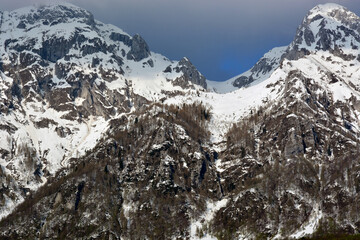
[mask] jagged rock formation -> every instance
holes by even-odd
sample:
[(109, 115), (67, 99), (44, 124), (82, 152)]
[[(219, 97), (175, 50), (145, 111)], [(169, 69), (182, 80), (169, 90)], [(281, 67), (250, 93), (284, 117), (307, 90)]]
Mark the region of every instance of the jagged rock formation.
[[(179, 61), (178, 65), (174, 69), (177, 73), (182, 72), (184, 73), (180, 80), (180, 78), (178, 78), (179, 82), (181, 81), (182, 82), (186, 84), (186, 83), (191, 82), (201, 86), (205, 89), (207, 88), (207, 85), (205, 77), (201, 74), (189, 60), (185, 57)], [(183, 86), (185, 85), (181, 84), (179, 85)]]
[(234, 77), (228, 80), (223, 83), (218, 84), (218, 82), (208, 81), (209, 89), (220, 93), (224, 93), (235, 90), (239, 88), (246, 87), (255, 82), (259, 82), (266, 79), (270, 77), (273, 72), (279, 67), (282, 60), (283, 60), (288, 48), (287, 46), (283, 47), (278, 47), (273, 49), (264, 55), (251, 69), (244, 73)]
[[(15, 214), (8, 217), (7, 225), (11, 222), (24, 229), (13, 234), (10, 226), (2, 235), (18, 238), (25, 236), (32, 238), (80, 238), (84, 236), (96, 238), (106, 237), (127, 238), (171, 238), (174, 234), (184, 238), (188, 235), (186, 229), (191, 221), (191, 216), (199, 215), (206, 206), (205, 199), (209, 198), (218, 199), (222, 194), (222, 190), (217, 178), (217, 173), (213, 164), (215, 155), (202, 143), (208, 138), (207, 132), (201, 132), (206, 120), (200, 120), (204, 112), (200, 105), (190, 105), (180, 109), (175, 107), (167, 108), (158, 104), (141, 110), (138, 117), (131, 116), (112, 120), (107, 136), (93, 151), (82, 158), (72, 161), (71, 173), (65, 174), (61, 172), (49, 180), (48, 184), (28, 199), (34, 199), (20, 205), (19, 210), (20, 215)], [(30, 227), (26, 225), (34, 215), (30, 209), (40, 209), (39, 219), (52, 219), (51, 221), (37, 222)], [(17, 221), (19, 215), (25, 216), (26, 220)], [(151, 115), (142, 115), (143, 111), (152, 111)], [(194, 116), (192, 110), (197, 108), (198, 115)], [(49, 205), (52, 210), (43, 212)], [(199, 129), (197, 134), (192, 128)], [(191, 118), (193, 125), (188, 125)], [(38, 231), (39, 223), (42, 230)], [(148, 136), (152, 136), (150, 142)]]
[[(26, 9), (3, 14), (1, 30), (5, 33), (11, 29), (19, 35), (19, 39), (11, 39), (7, 33), (0, 35), (2, 46), (0, 148), (1, 209), (0, 236), (12, 239), (31, 238), (102, 238), (125, 239), (140, 238), (159, 239), (215, 237), (219, 239), (283, 239), (309, 237), (339, 237), (345, 234), (359, 234), (360, 230), (360, 177), (360, 140), (359, 45), (359, 17), (337, 4), (319, 5), (310, 11), (300, 26), (292, 43), (288, 46), (275, 49), (268, 53), (249, 71), (217, 86), (224, 91), (241, 87), (237, 91), (223, 94), (203, 90), (214, 85), (205, 79), (186, 58), (174, 63), (150, 50), (141, 36), (131, 37), (117, 28), (99, 23), (88, 13), (71, 5), (65, 5)], [(45, 25), (40, 15), (51, 12), (68, 15), (62, 24), (78, 25), (67, 38), (56, 38), (54, 32), (65, 28), (55, 22), (50, 30), (46, 27), (56, 21), (56, 17)], [(24, 29), (37, 32), (35, 25), (45, 30), (46, 38), (29, 37)], [(46, 46), (60, 43), (59, 48), (50, 50)], [(46, 142), (42, 137), (45, 133), (54, 140)], [(17, 24), (10, 26), (8, 18)]]
[(354, 14), (343, 7), (329, 4), (330, 5), (318, 6), (311, 10), (304, 19), (302, 23), (297, 30), (295, 38), (287, 51), (286, 58), (291, 60), (300, 58), (314, 50), (328, 51), (335, 55), (344, 59), (345, 60), (352, 60), (358, 57), (351, 54), (347, 54), (351, 49), (356, 50), (358, 49), (358, 43), (360, 42), (359, 33), (359, 17)]
[[(345, 8), (339, 5), (326, 4), (317, 6), (308, 13), (301, 24), (298, 28), (294, 39), (290, 45), (285, 47), (275, 48), (270, 51), (266, 54), (248, 71), (240, 75), (230, 79), (224, 84), (217, 87), (217, 84), (210, 82), (214, 89), (222, 92), (248, 86), (252, 83), (257, 81), (261, 81), (268, 78), (279, 66), (284, 59), (293, 60), (297, 60), (306, 56), (315, 51), (327, 51), (347, 61), (355, 59), (360, 59), (359, 55), (357, 54), (358, 44), (360, 40), (359, 35), (359, 17)], [(225, 89), (224, 86), (229, 85)]]
[[(163, 73), (167, 66), (174, 68), (179, 65), (158, 54), (150, 52), (149, 47), (140, 35), (130, 36), (117, 27), (96, 21), (91, 13), (70, 4), (66, 4), (24, 8), (10, 12), (1, 12), (0, 37), (0, 80), (0, 107), (1, 125), (0, 142), (2, 176), (6, 176), (3, 193), (0, 197), (0, 210), (4, 216), (12, 209), (15, 202), (21, 202), (30, 190), (34, 190), (46, 182), (48, 177), (53, 176), (60, 168), (65, 167), (69, 159), (83, 155), (86, 149), (93, 148), (103, 132), (106, 131), (109, 120), (138, 108), (154, 100), (158, 100), (170, 94), (182, 94), (190, 89), (202, 89), (197, 83), (204, 82), (204, 77), (192, 66), (190, 78), (188, 71), (184, 72), (184, 68), (172, 73)], [(177, 83), (178, 78), (183, 78), (184, 86), (180, 88)]]
[(130, 60), (140, 61), (150, 56), (151, 54), (148, 46), (144, 39), (139, 35), (137, 34), (132, 38), (131, 45), (131, 49), (128, 53), (127, 55), (127, 59)]

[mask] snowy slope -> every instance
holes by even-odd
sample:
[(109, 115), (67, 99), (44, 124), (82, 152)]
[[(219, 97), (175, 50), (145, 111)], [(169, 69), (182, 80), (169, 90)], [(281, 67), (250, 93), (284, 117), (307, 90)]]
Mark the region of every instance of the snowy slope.
[(247, 87), (232, 91), (231, 93), (220, 94), (212, 92), (201, 92), (200, 95), (194, 94), (193, 95), (179, 96), (167, 99), (165, 103), (170, 104), (178, 104), (184, 102), (189, 103), (195, 101), (201, 102), (203, 103), (212, 109), (213, 117), (211, 121), (209, 129), (212, 131), (213, 139), (213, 143), (219, 143), (225, 140), (224, 137), (229, 128), (235, 123), (247, 116), (253, 111), (253, 112), (261, 106), (274, 102), (282, 96), (281, 90), (284, 86), (287, 72), (282, 69), (278, 69), (265, 81), (260, 81), (256, 84), (254, 83)]
[(267, 53), (249, 70), (241, 74), (223, 82), (208, 81), (208, 89), (212, 90), (219, 93), (227, 93), (235, 90), (242, 87), (246, 87), (250, 85), (254, 85), (264, 80), (268, 79), (280, 64), (283, 56), (287, 49), (287, 45), (283, 47), (278, 47), (274, 48)]
[[(187, 59), (172, 61), (161, 55), (150, 51), (145, 41), (138, 34), (132, 37), (117, 27), (94, 20), (90, 12), (68, 3), (62, 3), (28, 7), (1, 13), (0, 32), (0, 53), (1, 57), (0, 86), (0, 139), (1, 167), (5, 175), (10, 176), (8, 182), (11, 190), (3, 195), (7, 203), (1, 210), (3, 217), (13, 209), (14, 202), (20, 203), (23, 199), (18, 189), (26, 189), (24, 193), (34, 190), (46, 183), (48, 177), (52, 176), (61, 169), (69, 166), (71, 159), (83, 156), (87, 150), (94, 148), (108, 128), (108, 122), (113, 118), (125, 115), (149, 101), (158, 101), (165, 98), (171, 93), (178, 94), (204, 89), (193, 82), (200, 82), (203, 77)], [(184, 66), (191, 68), (190, 72), (183, 71)]]
[[(111, 121), (121, 125), (121, 118), (138, 119), (138, 113), (152, 103), (174, 104), (180, 106), (184, 103), (200, 102), (210, 108), (212, 115), (208, 128), (212, 135), (206, 146), (213, 152), (221, 153), (226, 151), (226, 134), (234, 124), (256, 113), (262, 108), (265, 115), (272, 112), (269, 121), (260, 126), (253, 125), (254, 132), (260, 132), (254, 141), (258, 152), (257, 156), (248, 154), (241, 158), (230, 154), (223, 159), (216, 159), (214, 166), (218, 174), (216, 181), (221, 183), (220, 173), (235, 173), (234, 182), (240, 175), (234, 169), (244, 167), (241, 173), (247, 176), (248, 161), (259, 168), (267, 164), (274, 164), (273, 156), (281, 156), (289, 165), (294, 159), (288, 153), (297, 152), (299, 147), (287, 146), (284, 151), (270, 152), (274, 148), (278, 148), (276, 140), (282, 132), (289, 134), (286, 143), (302, 138), (303, 157), (309, 157), (315, 170), (324, 163), (318, 152), (310, 155), (315, 148), (323, 144), (314, 129), (321, 128), (325, 132), (336, 125), (337, 133), (326, 133), (333, 138), (339, 135), (345, 138), (347, 143), (354, 147), (357, 143), (352, 140), (360, 134), (360, 49), (360, 18), (337, 4), (320, 5), (311, 10), (299, 27), (296, 36), (289, 46), (276, 48), (267, 53), (249, 71), (223, 82), (207, 81), (186, 58), (179, 61), (172, 61), (161, 55), (150, 51), (145, 41), (138, 35), (131, 37), (119, 28), (96, 21), (89, 12), (67, 3), (66, 4), (26, 8), (2, 13), (0, 41), (0, 52), (2, 59), (0, 82), (0, 157), (1, 173), (6, 176), (6, 191), (2, 196), (3, 204), (0, 208), (0, 218), (9, 214), (13, 208), (60, 170), (66, 171), (77, 159), (84, 156), (105, 138)], [(207, 199), (204, 214), (192, 219), (188, 231), (194, 239), (197, 228), (216, 220), (216, 214), (243, 197), (241, 190), (238, 194), (231, 193), (218, 201)], [(322, 217), (326, 215), (317, 199), (311, 199), (310, 204), (316, 207), (305, 209), (309, 216), (298, 228), (286, 235), (298, 238), (306, 236), (316, 231)], [(271, 146), (263, 159), (259, 157), (261, 137), (266, 136), (266, 126), (276, 116), (281, 120), (294, 118), (297, 125), (289, 129), (275, 129), (277, 135), (263, 141), (263, 148), (267, 143)], [(292, 133), (307, 126), (306, 112), (289, 111), (296, 104), (318, 117), (321, 121), (310, 126), (311, 135)], [(308, 201), (299, 190), (292, 193), (304, 202)], [(130, 201), (124, 206), (126, 218), (132, 205)], [(190, 158), (201, 160), (201, 153), (195, 152)], [(252, 188), (243, 191), (254, 195), (259, 190)], [(275, 237), (284, 238), (279, 225)], [(334, 151), (335, 147), (331, 145), (325, 152)], [(143, 112), (144, 116), (155, 117), (151, 113)], [(199, 165), (209, 167), (205, 160)], [(266, 227), (275, 231), (270, 222)], [(334, 156), (326, 156), (330, 163)], [(318, 173), (311, 172), (312, 177), (322, 174)], [(206, 234), (205, 238), (212, 239), (211, 234)], [(168, 156), (165, 165), (170, 165)], [(322, 126), (324, 119), (329, 122)], [(275, 127), (282, 127), (276, 122)], [(160, 150), (162, 145), (155, 145)]]
[[(213, 136), (212, 141), (217, 151), (225, 150), (225, 135), (232, 124), (252, 113), (256, 113), (260, 107), (265, 107), (265, 113), (278, 111), (271, 106), (287, 109), (301, 102), (311, 111), (311, 104), (315, 104), (320, 115), (317, 116), (316, 121), (322, 122), (331, 111), (333, 121), (330, 127), (339, 124), (340, 134), (319, 124), (314, 126), (324, 129), (320, 134), (328, 134), (333, 138), (345, 133), (358, 138), (360, 131), (360, 110), (359, 105), (360, 101), (359, 50), (359, 18), (354, 14), (336, 4), (328, 4), (318, 6), (311, 10), (302, 23), (293, 42), (287, 47), (281, 49), (274, 62), (278, 63), (273, 71), (267, 73), (248, 85), (237, 90), (231, 83), (235, 81), (236, 77), (224, 83), (208, 82), (208, 87), (224, 94), (210, 93), (201, 93), (201, 96), (179, 97), (167, 100), (168, 103), (200, 101), (213, 108), (213, 116), (209, 128)], [(322, 207), (324, 199), (316, 199), (309, 202), (313, 207), (307, 219), (296, 229), (285, 235), (279, 231), (273, 238), (280, 239), (290, 237), (298, 239), (313, 234), (318, 228), (332, 213)], [(236, 165), (241, 165), (241, 162), (224, 162), (220, 159), (215, 163), (220, 172), (232, 173)], [(324, 156), (319, 153), (315, 156), (305, 152), (304, 157), (308, 159), (316, 166), (321, 167), (330, 163), (319, 161)], [(294, 125), (302, 118), (306, 116), (305, 112), (291, 113), (287, 118), (294, 118)], [(340, 156), (327, 155), (328, 160), (340, 159), (347, 149), (340, 143)], [(196, 221), (192, 226), (192, 233), (202, 226)], [(349, 137), (348, 142), (355, 149), (358, 143)], [(240, 235), (253, 236), (246, 229), (240, 231)], [(296, 192), (294, 199), (303, 197), (303, 193)], [(241, 76), (249, 76), (252, 72), (248, 71)], [(349, 190), (348, 195), (352, 196), (351, 188), (345, 187)], [(307, 151), (313, 151), (314, 146), (308, 148)], [(204, 240), (212, 236), (205, 234)], [(287, 129), (290, 136), (293, 129)], [(330, 184), (322, 188), (331, 188)], [(337, 181), (333, 186), (339, 186)], [(335, 195), (337, 191), (329, 193)], [(224, 208), (231, 208), (230, 204)], [(206, 212), (213, 212), (211, 208)], [(286, 161), (291, 162), (291, 157)]]

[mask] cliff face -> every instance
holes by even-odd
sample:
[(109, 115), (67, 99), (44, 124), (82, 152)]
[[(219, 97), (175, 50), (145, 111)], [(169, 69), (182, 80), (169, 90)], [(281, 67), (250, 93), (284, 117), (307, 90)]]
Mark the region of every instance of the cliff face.
[(159, 239), (216, 237), (220, 239), (250, 238), (295, 238), (360, 233), (359, 200), (360, 182), (359, 133), (360, 105), (359, 84), (359, 17), (342, 7), (332, 4), (320, 5), (311, 10), (299, 27), (294, 40), (289, 46), (275, 49), (267, 54), (248, 72), (224, 84), (220, 89), (229, 89), (229, 83), (237, 85), (241, 89), (225, 94), (204, 91), (208, 83), (186, 57), (176, 63), (150, 51), (145, 41), (138, 35), (132, 37), (118, 29), (94, 20), (90, 13), (71, 5), (65, 4), (2, 13), (0, 41), (1, 56), (0, 177), (2, 183), (0, 191), (1, 212), (0, 235), (12, 239), (29, 238), (106, 238), (125, 239), (142, 238)]
[[(60, 169), (66, 167), (69, 159), (83, 156), (86, 150), (93, 148), (103, 133), (107, 130), (110, 119), (129, 112), (153, 101), (158, 101), (170, 94), (175, 95), (202, 88), (199, 84), (206, 84), (204, 78), (195, 68), (178, 68), (179, 62), (173, 62), (158, 54), (149, 51), (149, 47), (140, 35), (130, 36), (117, 27), (96, 21), (91, 13), (70, 4), (26, 8), (1, 13), (0, 58), (1, 80), (0, 84), (1, 144), (0, 148), (2, 172), (4, 179), (3, 193), (1, 197), (1, 216), (7, 215), (16, 204), (24, 200), (29, 192), (35, 190), (44, 183)], [(171, 69), (166, 73), (165, 69)]]

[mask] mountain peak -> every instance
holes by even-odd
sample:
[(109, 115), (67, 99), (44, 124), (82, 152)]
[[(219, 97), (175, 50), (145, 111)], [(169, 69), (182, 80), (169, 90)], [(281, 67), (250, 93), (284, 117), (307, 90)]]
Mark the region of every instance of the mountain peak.
[(40, 20), (43, 20), (47, 22), (51, 22), (55, 21), (60, 22), (66, 23), (68, 19), (82, 19), (86, 21), (91, 25), (95, 24), (94, 23), (93, 15), (88, 11), (69, 3), (65, 2), (61, 2), (55, 1), (56, 2), (51, 2), (44, 4), (35, 4), (32, 6), (17, 9), (10, 12), (9, 11), (9, 15), (15, 17), (22, 20), (22, 25), (29, 23), (32, 25)]
[(339, 10), (347, 10), (346, 8), (341, 5), (334, 3), (328, 3), (324, 4), (320, 4), (316, 6), (312, 9), (311, 8), (310, 13), (314, 14), (325, 13), (323, 14), (328, 14), (334, 11)]
[(197, 239), (204, 238), (255, 239), (263, 236), (270, 239), (296, 239), (327, 236), (332, 233), (356, 234), (360, 232), (359, 203), (360, 179), (359, 173), (360, 109), (360, 20), (350, 18), (356, 15), (333, 4), (322, 5), (313, 10), (299, 27), (290, 53), (299, 58), (292, 61), (285, 58), (289, 47), (275, 48), (263, 56), (251, 69), (220, 86), (211, 82), (208, 87), (223, 91), (241, 88), (231, 93), (220, 94), (204, 91), (207, 86), (205, 78), (185, 56), (179, 61), (172, 61), (150, 50), (144, 39), (138, 33), (132, 37), (114, 27), (92, 19), (88, 11), (66, 4), (52, 4), (5, 13), (1, 15), (0, 55), (0, 239), (48, 238), (85, 239), (93, 238), (132, 239)]
[(13, 13), (17, 13), (15, 14), (22, 15), (32, 13), (39, 11), (41, 11), (40, 12), (45, 10), (52, 11), (57, 11), (62, 10), (62, 11), (66, 10), (79, 11), (83, 12), (87, 11), (77, 6), (67, 2), (61, 1), (50, 1), (52, 2), (34, 4), (31, 6), (24, 7), (10, 11)]
[(286, 57), (289, 59), (296, 59), (312, 52), (320, 50), (329, 51), (340, 57), (350, 59), (354, 58), (358, 54), (357, 50), (360, 46), (360, 18), (354, 13), (342, 6), (337, 4), (330, 3), (319, 5), (310, 10), (299, 27), (292, 43), (290, 44), (288, 53)]
[(316, 6), (312, 9), (309, 12), (306, 16), (303, 22), (308, 24), (319, 19), (324, 18), (337, 21), (341, 23), (348, 23), (355, 20), (358, 20), (359, 18), (356, 14), (352, 12), (343, 6), (333, 3), (329, 3), (325, 4), (321, 4)]

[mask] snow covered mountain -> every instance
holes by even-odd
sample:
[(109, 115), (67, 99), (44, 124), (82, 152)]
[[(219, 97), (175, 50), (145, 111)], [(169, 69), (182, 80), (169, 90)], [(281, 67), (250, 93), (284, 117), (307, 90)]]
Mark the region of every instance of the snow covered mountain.
[(360, 233), (360, 163), (359, 158), (360, 144), (360, 49), (360, 18), (340, 5), (332, 4), (319, 5), (309, 11), (297, 31), (294, 39), (288, 46), (272, 49), (250, 70), (223, 83), (206, 81), (186, 57), (179, 61), (172, 61), (151, 51), (139, 34), (132, 37), (116, 27), (97, 22), (89, 12), (69, 4), (27, 8), (1, 13), (0, 52), (1, 56), (0, 107), (0, 178), (2, 183), (0, 191), (0, 235), (11, 239), (28, 238), (108, 238), (125, 239), (144, 238), (167, 239), (180, 238), (203, 239), (273, 239), (333, 236)]
[(342, 6), (335, 4), (326, 4), (324, 5), (318, 5), (309, 12), (297, 30), (296, 35), (292, 43), (288, 46), (274, 48), (263, 56), (249, 71), (232, 78), (224, 82), (217, 82), (209, 81), (209, 89), (213, 89), (218, 92), (223, 93), (233, 91), (237, 89), (269, 78), (275, 69), (276, 70), (284, 59), (295, 60), (320, 50), (328, 52), (345, 60), (352, 60), (358, 57), (358, 52), (359, 36), (358, 32), (359, 28), (359, 17)]
[[(14, 181), (4, 182), (5, 186), (14, 183), (14, 188), (22, 188), (25, 194), (46, 182), (46, 176), (52, 175), (62, 167), (66, 166), (68, 159), (83, 155), (87, 149), (93, 148), (105, 130), (109, 119), (131, 111), (147, 102), (162, 99), (172, 93), (177, 94), (185, 89), (201, 89), (206, 86), (205, 78), (200, 74), (187, 58), (178, 61), (171, 61), (164, 57), (151, 51), (140, 35), (130, 36), (117, 27), (95, 21), (91, 13), (70, 4), (25, 8), (9, 12), (2, 12), (0, 26), (1, 81), (0, 86), (1, 132), (0, 136), (1, 164), (5, 173), (13, 177)], [(5, 203), (2, 207), (1, 216), (6, 215), (13, 205), (11, 199), (21, 201), (24, 196), (15, 192), (13, 197), (3, 196)]]
[(286, 45), (285, 47), (278, 47), (271, 50), (267, 53), (249, 70), (224, 82), (211, 81), (207, 81), (209, 89), (219, 93), (226, 93), (237, 90), (242, 87), (248, 86), (253, 83), (257, 83), (269, 78), (271, 75), (279, 66), (283, 56), (288, 48)]

